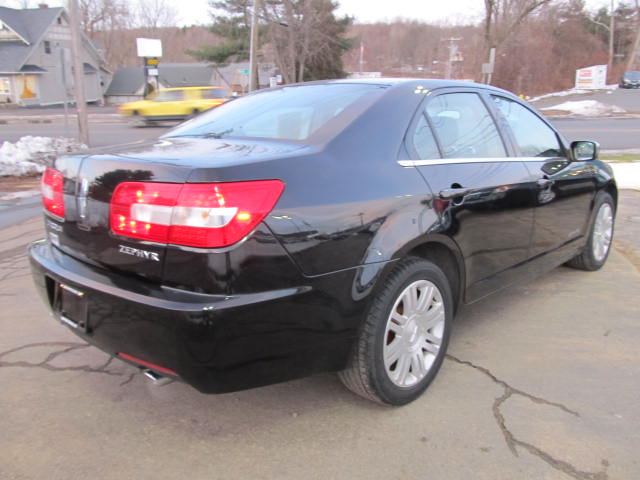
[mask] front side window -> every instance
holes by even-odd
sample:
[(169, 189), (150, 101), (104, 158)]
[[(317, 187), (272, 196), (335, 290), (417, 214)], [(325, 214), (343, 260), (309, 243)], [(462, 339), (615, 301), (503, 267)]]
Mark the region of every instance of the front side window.
[(165, 136), (206, 136), (218, 138), (246, 137), (301, 141), (306, 140), (325, 127), (327, 134), (336, 134), (374, 102), (384, 90), (382, 86), (362, 84), (336, 84), (290, 86), (249, 95), (226, 103), (168, 132)]
[(499, 110), (503, 114), (511, 129), (518, 145), (522, 156), (527, 157), (559, 157), (563, 156), (562, 150), (555, 132), (543, 121), (532, 112), (521, 104), (500, 96), (492, 96)]
[(199, 92), (201, 92), (201, 98), (206, 99), (224, 99), (230, 97), (228, 90), (224, 88), (218, 88), (216, 89), (203, 89)]
[(506, 151), (498, 130), (491, 116), (479, 96), (474, 93), (453, 93), (440, 95), (434, 98), (427, 104), (426, 112), (433, 127), (444, 158), (485, 158), (506, 157)]

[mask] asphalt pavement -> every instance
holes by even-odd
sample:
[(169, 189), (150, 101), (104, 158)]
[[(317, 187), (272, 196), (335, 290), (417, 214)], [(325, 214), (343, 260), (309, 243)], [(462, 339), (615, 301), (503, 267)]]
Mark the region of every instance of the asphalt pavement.
[(640, 335), (638, 293), (640, 282), (640, 192), (624, 191), (621, 196), (614, 250), (602, 271), (588, 273), (560, 267), (532, 283), (518, 285), (461, 310), (456, 322), (448, 357), (437, 379), (421, 399), (403, 408), (382, 408), (349, 393), (332, 373), (233, 394), (207, 396), (177, 382), (161, 387), (149, 384), (137, 370), (85, 344), (51, 317), (32, 286), (25, 249), (28, 242), (43, 235), (41, 217), (0, 230), (0, 436), (0, 479), (172, 479), (186, 477), (193, 479), (387, 479), (546, 479), (625, 480), (640, 478)]

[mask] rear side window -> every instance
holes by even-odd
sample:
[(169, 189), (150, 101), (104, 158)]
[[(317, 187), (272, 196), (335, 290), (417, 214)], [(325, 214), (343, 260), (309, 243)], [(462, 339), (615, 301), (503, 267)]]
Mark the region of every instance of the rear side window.
[(418, 159), (436, 159), (441, 157), (434, 137), (430, 127), (424, 115), (421, 113), (416, 126), (412, 138), (414, 147), (418, 155)]
[(506, 150), (493, 119), (477, 94), (473, 93), (452, 93), (440, 95), (432, 99), (426, 106), (426, 112), (440, 144), (443, 158), (483, 158), (506, 157)]
[(518, 103), (503, 97), (497, 96), (492, 96), (499, 110), (504, 116), (512, 131), (520, 150), (522, 156), (529, 157), (558, 157), (563, 156), (562, 149), (560, 145), (556, 134), (548, 125), (527, 108)]
[(360, 114), (382, 94), (385, 88), (377, 85), (355, 84), (324, 84), (285, 87), (249, 95), (226, 103), (168, 132), (165, 136), (208, 136), (218, 138), (246, 137), (303, 141), (308, 139), (322, 128), (331, 125), (331, 133), (337, 133)]
[(152, 100), (160, 102), (175, 101), (180, 101), (184, 99), (184, 92), (180, 90), (171, 90), (169, 91), (159, 91), (156, 95), (151, 98)]

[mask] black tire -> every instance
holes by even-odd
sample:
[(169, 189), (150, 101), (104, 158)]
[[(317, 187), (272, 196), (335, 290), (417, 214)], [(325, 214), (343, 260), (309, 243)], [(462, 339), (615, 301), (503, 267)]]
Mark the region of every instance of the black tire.
[[(615, 222), (615, 205), (611, 195), (606, 192), (601, 192), (595, 197), (593, 212), (590, 222), (587, 241), (581, 253), (566, 263), (567, 266), (578, 269), (588, 271), (594, 271), (600, 269), (605, 263), (609, 255), (613, 234)], [(604, 253), (597, 254), (595, 246), (598, 242), (600, 233), (598, 231), (599, 214), (608, 208), (612, 214), (611, 223), (611, 229), (608, 244)]]
[(141, 127), (146, 126), (147, 123), (145, 119), (140, 114), (138, 111), (133, 111), (130, 118), (130, 125), (137, 128)]
[[(400, 262), (389, 275), (378, 295), (373, 302), (351, 356), (348, 367), (339, 373), (339, 377), (346, 387), (361, 396), (379, 403), (397, 406), (407, 404), (420, 396), (435, 377), (444, 359), (448, 344), (453, 316), (453, 300), (450, 286), (445, 275), (439, 267), (432, 263), (423, 259), (411, 257)], [(405, 309), (403, 295), (412, 288), (432, 288), (427, 285), (435, 286), (433, 297), (425, 297), (425, 302), (430, 302), (425, 312), (438, 313), (438, 333), (441, 342), (436, 353), (426, 351), (420, 347), (426, 339), (419, 339), (420, 333), (430, 331), (416, 328), (411, 334), (396, 334), (387, 329), (390, 324), (393, 309), (398, 312)], [(402, 343), (411, 343), (411, 339), (415, 340), (414, 345), (401, 349), (406, 353), (411, 350), (420, 352), (419, 359), (426, 355), (425, 363), (430, 362), (426, 369), (426, 373), (420, 372), (412, 378), (415, 358), (411, 358), (406, 377), (416, 381), (413, 385), (399, 385), (400, 379), (392, 379), (392, 375), (400, 375), (400, 359), (390, 365), (385, 365), (384, 355), (396, 339), (396, 335), (398, 339), (407, 338)], [(443, 315), (432, 310), (441, 307), (445, 310)], [(416, 298), (419, 304), (423, 294), (418, 291)], [(408, 361), (405, 353), (404, 364)], [(425, 374), (420, 379), (416, 377)]]

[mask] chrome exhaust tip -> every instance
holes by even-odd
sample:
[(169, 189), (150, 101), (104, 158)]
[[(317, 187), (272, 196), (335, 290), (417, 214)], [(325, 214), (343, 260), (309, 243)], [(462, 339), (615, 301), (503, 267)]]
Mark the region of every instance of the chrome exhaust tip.
[(143, 375), (149, 379), (156, 386), (162, 386), (172, 382), (173, 380), (172, 378), (164, 376), (152, 370), (148, 369), (143, 369), (142, 371)]

